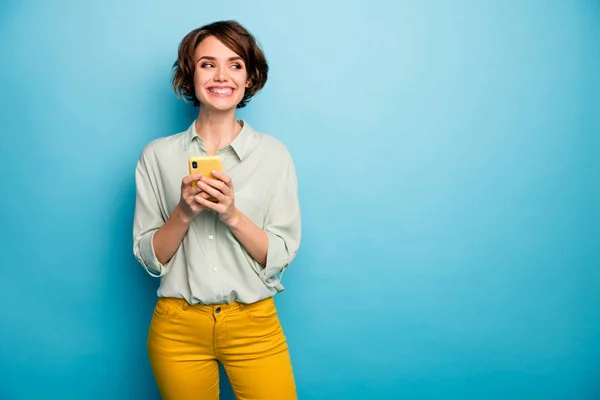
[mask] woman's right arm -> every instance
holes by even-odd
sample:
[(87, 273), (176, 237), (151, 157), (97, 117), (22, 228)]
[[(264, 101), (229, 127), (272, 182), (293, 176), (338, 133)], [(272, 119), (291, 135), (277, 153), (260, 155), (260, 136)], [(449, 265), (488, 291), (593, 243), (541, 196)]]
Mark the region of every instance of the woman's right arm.
[(195, 200), (195, 196), (200, 193), (201, 197), (208, 198), (207, 194), (203, 192), (196, 186), (193, 187), (190, 185), (192, 181), (200, 179), (201, 175), (194, 174), (186, 176), (182, 181), (180, 202), (168, 219), (154, 235), (153, 240), (154, 250), (157, 258), (161, 264), (166, 264), (176, 252), (180, 245), (186, 233), (193, 218), (205, 208)]
[(193, 218), (205, 208), (196, 202), (195, 197), (199, 192), (202, 197), (207, 196), (205, 192), (200, 193), (200, 188), (190, 186), (191, 181), (200, 179), (197, 175), (187, 176), (182, 180), (180, 201), (169, 217), (165, 221), (156, 187), (160, 184), (152, 172), (146, 160), (146, 154), (142, 154), (137, 164), (135, 173), (136, 189), (136, 199), (133, 231), (134, 237), (133, 250), (136, 258), (151, 276), (160, 277), (166, 273), (166, 265), (178, 249)]

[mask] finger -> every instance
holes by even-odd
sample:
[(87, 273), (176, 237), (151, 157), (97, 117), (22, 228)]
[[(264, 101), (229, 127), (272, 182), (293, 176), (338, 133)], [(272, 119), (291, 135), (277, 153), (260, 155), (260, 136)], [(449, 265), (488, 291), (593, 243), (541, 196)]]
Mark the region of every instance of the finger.
[(205, 192), (217, 199), (218, 201), (222, 201), (224, 200), (226, 196), (219, 190), (215, 188), (210, 186), (204, 182), (200, 181), (199, 183), (198, 181), (198, 186)]
[(194, 196), (198, 194), (203, 192), (203, 190), (198, 186), (192, 186), (187, 190), (189, 190), (189, 194), (192, 196)]
[(201, 210), (206, 208), (198, 200), (198, 198), (208, 199), (207, 198), (211, 196), (205, 192), (202, 192), (198, 194), (190, 197), (190, 207), (197, 211), (201, 211)]
[(196, 187), (199, 180), (200, 181), (202, 179), (202, 175), (198, 174), (194, 174), (191, 183), (190, 182), (189, 187)]
[(218, 212), (219, 204), (211, 201), (201, 195), (200, 195), (195, 196), (195, 198), (196, 202), (201, 205), (207, 209), (210, 209)]
[(182, 196), (184, 197), (188, 197), (192, 196), (192, 197), (202, 192), (202, 190), (200, 187), (196, 186), (191, 186), (187, 185), (189, 186), (184, 186), (182, 189)]
[(190, 174), (192, 175), (185, 176), (182, 180), (182, 184), (186, 186), (189, 185), (194, 181), (200, 180), (202, 178), (202, 174)]
[(231, 188), (232, 188), (232, 181), (230, 177), (226, 174), (223, 172), (215, 170), (212, 171), (213, 176), (214, 176), (221, 181), (226, 185)]
[(224, 194), (228, 194), (228, 191), (229, 187), (223, 182), (219, 180), (204, 177), (200, 180), (203, 182), (218, 190)]

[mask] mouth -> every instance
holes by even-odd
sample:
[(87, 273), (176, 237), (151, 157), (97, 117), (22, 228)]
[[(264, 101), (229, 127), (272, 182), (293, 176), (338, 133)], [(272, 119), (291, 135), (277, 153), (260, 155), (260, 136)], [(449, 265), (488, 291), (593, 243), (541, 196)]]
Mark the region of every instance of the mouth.
[(208, 87), (206, 90), (210, 95), (220, 97), (227, 97), (233, 95), (234, 91), (236, 90), (231, 87)]

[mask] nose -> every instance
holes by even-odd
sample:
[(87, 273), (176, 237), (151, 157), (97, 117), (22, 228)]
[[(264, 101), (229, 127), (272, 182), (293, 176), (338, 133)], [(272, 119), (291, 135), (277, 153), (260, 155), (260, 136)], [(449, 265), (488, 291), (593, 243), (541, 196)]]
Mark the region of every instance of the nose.
[(222, 67), (217, 67), (215, 73), (214, 80), (220, 82), (226, 82), (228, 79), (226, 73), (226, 69)]

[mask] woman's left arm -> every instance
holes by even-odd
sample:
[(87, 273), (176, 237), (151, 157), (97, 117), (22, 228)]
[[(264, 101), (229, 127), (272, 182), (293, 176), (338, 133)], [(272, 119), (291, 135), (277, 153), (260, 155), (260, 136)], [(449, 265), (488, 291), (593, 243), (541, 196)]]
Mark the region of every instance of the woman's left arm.
[(213, 203), (200, 197), (196, 198), (201, 204), (218, 212), (221, 219), (229, 228), (253, 259), (264, 266), (263, 273), (263, 281), (275, 284), (280, 280), (275, 275), (282, 273), (295, 257), (299, 248), (301, 237), (301, 219), (298, 195), (298, 183), (294, 165), (290, 156), (287, 163), (282, 170), (282, 174), (272, 188), (266, 200), (267, 206), (264, 229), (259, 227), (245, 215), (235, 207), (233, 186), (230, 177), (218, 171), (212, 171), (217, 180), (202, 178), (198, 184), (200, 188), (217, 199), (219, 203)]
[(232, 217), (228, 221), (224, 222), (250, 255), (254, 259), (260, 264), (264, 266), (267, 262), (268, 248), (268, 238), (267, 234), (245, 215), (236, 208)]

